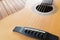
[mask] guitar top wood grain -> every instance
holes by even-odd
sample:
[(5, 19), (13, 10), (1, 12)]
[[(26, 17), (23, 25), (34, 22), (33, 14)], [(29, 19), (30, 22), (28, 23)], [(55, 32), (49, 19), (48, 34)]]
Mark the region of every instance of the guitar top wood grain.
[[(22, 10), (11, 15), (0, 21), (0, 40), (36, 40), (38, 39), (31, 38), (18, 33), (16, 33), (12, 31), (15, 27), (16, 26), (25, 26), (38, 29), (41, 29), (53, 34), (58, 36), (60, 38), (60, 2), (55, 0), (54, 1), (54, 3), (57, 8), (57, 10), (53, 15), (47, 16), (43, 16), (38, 14), (34, 12), (30, 9), (29, 8), (25, 8)], [(60, 39), (59, 39), (59, 40), (60, 40)]]

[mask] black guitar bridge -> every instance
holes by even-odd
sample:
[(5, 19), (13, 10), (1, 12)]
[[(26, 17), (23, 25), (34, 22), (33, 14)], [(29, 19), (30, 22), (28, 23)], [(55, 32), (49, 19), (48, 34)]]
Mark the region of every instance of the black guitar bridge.
[(42, 40), (58, 40), (59, 39), (58, 36), (56, 36), (47, 32), (43, 31), (44, 30), (39, 30), (34, 28), (22, 27), (15, 27), (13, 31), (16, 32), (23, 34), (30, 37), (36, 38)]

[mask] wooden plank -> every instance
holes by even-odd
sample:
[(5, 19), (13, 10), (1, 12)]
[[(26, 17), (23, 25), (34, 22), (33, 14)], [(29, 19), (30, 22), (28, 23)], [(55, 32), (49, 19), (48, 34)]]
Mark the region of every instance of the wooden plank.
[[(12, 13), (16, 12), (16, 8), (15, 7), (12, 3), (11, 0), (6, 0), (6, 2), (7, 2), (10, 9)], [(13, 2), (14, 4), (14, 1), (12, 0)]]
[[(3, 1), (5, 0), (2, 1), (4, 5), (6, 10), (7, 10), (7, 12), (11, 14), (12, 13), (9, 7), (7, 2), (5, 1), (7, 0)], [(9, 14), (8, 13), (8, 15), (9, 15)]]
[[(21, 0), (4, 0), (0, 1), (0, 3), (1, 7), (0, 5), (0, 11), (1, 13), (0, 14), (3, 16), (0, 18), (3, 18), (7, 16), (16, 12), (20, 10), (24, 7), (25, 3)], [(3, 11), (2, 12), (2, 10), (3, 10)]]
[(4, 6), (2, 2), (0, 2), (0, 12), (2, 16), (3, 19), (5, 17), (8, 16), (6, 9), (5, 10)]

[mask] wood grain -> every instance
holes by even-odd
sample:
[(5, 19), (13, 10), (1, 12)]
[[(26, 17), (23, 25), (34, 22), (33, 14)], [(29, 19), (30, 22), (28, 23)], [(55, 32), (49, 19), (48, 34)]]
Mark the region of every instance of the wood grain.
[(26, 0), (1, 0), (0, 3), (0, 19), (1, 19), (9, 15), (21, 10), (23, 7), (24, 9), (25, 1)]
[[(0, 21), (0, 40), (37, 40), (35, 39), (27, 36), (21, 35), (23, 34), (16, 33), (12, 31), (15, 27), (15, 26), (19, 26), (24, 27), (22, 26), (27, 27), (29, 27), (43, 30), (58, 36), (60, 38), (60, 2), (58, 0), (58, 2), (54, 0), (55, 1), (54, 4), (57, 8), (57, 12), (56, 10), (55, 13), (49, 16), (50, 15), (38, 15), (38, 13), (33, 12), (30, 7), (29, 9), (28, 7), (23, 9), (22, 10), (11, 15)], [(60, 39), (59, 39), (59, 40), (60, 40)]]

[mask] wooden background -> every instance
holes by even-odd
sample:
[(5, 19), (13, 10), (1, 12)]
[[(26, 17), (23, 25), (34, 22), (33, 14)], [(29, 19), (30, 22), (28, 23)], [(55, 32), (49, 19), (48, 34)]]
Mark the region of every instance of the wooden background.
[(23, 7), (24, 9), (25, 1), (27, 0), (0, 0), (0, 20), (7, 16), (16, 12), (22, 9)]

